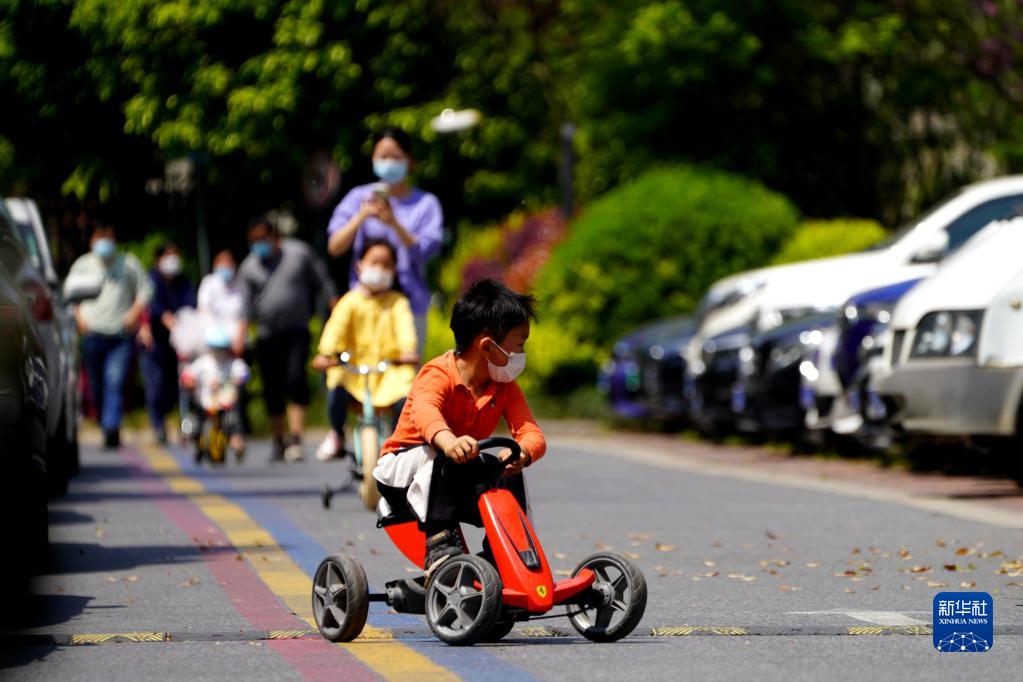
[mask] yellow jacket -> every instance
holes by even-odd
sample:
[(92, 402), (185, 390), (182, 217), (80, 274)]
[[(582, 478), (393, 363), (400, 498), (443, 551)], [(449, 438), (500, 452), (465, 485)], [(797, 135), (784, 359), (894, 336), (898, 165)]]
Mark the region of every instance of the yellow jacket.
[[(321, 354), (331, 356), (347, 351), (352, 357), (352, 364), (374, 364), (383, 360), (394, 362), (400, 355), (417, 352), (417, 337), (413, 317), (408, 299), (402, 294), (395, 291), (369, 296), (356, 289), (344, 295), (334, 308), (323, 330), (318, 349)], [(373, 406), (380, 408), (387, 407), (407, 396), (417, 369), (411, 365), (394, 365), (384, 375), (369, 375)], [(341, 384), (356, 400), (363, 401), (366, 377), (335, 367), (327, 371), (327, 387), (332, 390)]]

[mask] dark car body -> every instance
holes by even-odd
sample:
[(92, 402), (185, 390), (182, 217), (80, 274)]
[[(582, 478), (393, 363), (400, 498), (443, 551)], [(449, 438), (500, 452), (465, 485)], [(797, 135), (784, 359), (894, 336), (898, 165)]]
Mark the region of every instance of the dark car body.
[(843, 394), (837, 402), (831, 420), (831, 429), (842, 435), (854, 435), (862, 444), (883, 447), (890, 439), (889, 427), (884, 422), (888, 410), (882, 398), (871, 390), (871, 375), (885, 350), (883, 344), (891, 313), (897, 302), (922, 279), (916, 278), (858, 294), (847, 302), (839, 319), (839, 335), (833, 362), (842, 384)]
[(614, 346), (611, 359), (600, 369), (599, 388), (608, 394), (612, 409), (620, 416), (627, 418), (650, 418), (673, 421), (685, 418), (688, 412), (688, 404), (683, 393), (683, 385), (686, 368), (682, 353), (694, 330), (693, 320), (687, 316), (666, 319), (638, 329), (618, 340)]
[(739, 377), (733, 395), (733, 408), (737, 414), (737, 424), (741, 430), (772, 433), (791, 433), (803, 430), (807, 410), (813, 408), (812, 399), (805, 388), (804, 373), (811, 370), (813, 360), (827, 330), (836, 324), (835, 315), (831, 313), (820, 313), (799, 318), (752, 337), (748, 349), (740, 351)]
[(8, 522), (5, 528), (5, 542), (10, 549), (4, 561), (0, 563), (0, 593), (15, 596), (22, 592), (29, 573), (45, 560), (47, 544), (46, 422), (49, 397), (45, 349), (34, 326), (30, 303), (23, 287), (24, 278), (32, 275), (27, 255), (8, 216), (0, 206), (0, 444), (0, 513)]
[(77, 329), (72, 313), (64, 300), (61, 285), (39, 213), (34, 201), (27, 198), (6, 198), (3, 203), (26, 252), (29, 266), (17, 274), (18, 283), (28, 299), (32, 322), (45, 350), (48, 379), (49, 404), (46, 424), (48, 441), (46, 457), (50, 491), (59, 494), (66, 490), (69, 477), (78, 471), (79, 461), (77, 430), (78, 426), (79, 389), (78, 380), (79, 367)]
[(733, 395), (739, 375), (741, 350), (748, 347), (754, 333), (751, 326), (742, 326), (727, 331), (704, 342), (698, 364), (695, 360), (686, 377), (685, 395), (690, 404), (690, 419), (701, 429), (708, 432), (716, 432), (734, 427), (737, 414), (733, 406)]

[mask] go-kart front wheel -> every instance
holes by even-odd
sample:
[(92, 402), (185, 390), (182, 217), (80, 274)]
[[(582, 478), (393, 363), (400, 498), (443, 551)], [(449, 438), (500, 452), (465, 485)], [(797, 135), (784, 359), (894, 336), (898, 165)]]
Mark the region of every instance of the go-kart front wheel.
[(435, 569), (427, 587), (426, 606), (426, 617), (431, 630), (442, 641), (453, 646), (468, 646), (484, 640), (493, 631), (501, 610), (502, 582), (496, 570), (489, 562), (471, 554), (449, 558)]
[(577, 575), (584, 569), (592, 570), (596, 578), (593, 585), (594, 599), (591, 606), (570, 608), (569, 613), (570, 622), (581, 635), (594, 642), (613, 642), (626, 636), (634, 630), (644, 615), (647, 598), (647, 588), (644, 576), (633, 561), (617, 553), (601, 552), (583, 560), (575, 570), (573, 576)]
[(340, 552), (328, 556), (322, 560), (314, 576), (312, 596), (313, 614), (319, 631), (324, 638), (332, 642), (346, 642), (355, 639), (362, 631), (367, 621), (369, 600), (367, 580), (362, 566), (351, 556)]

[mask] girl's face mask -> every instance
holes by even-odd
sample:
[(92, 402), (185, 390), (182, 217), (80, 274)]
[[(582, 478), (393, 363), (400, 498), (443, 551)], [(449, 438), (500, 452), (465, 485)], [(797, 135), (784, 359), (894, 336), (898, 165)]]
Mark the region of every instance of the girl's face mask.
[(368, 288), (371, 292), (379, 292), (388, 290), (393, 286), (394, 272), (375, 266), (364, 266), (360, 267), (359, 278), (359, 282)]

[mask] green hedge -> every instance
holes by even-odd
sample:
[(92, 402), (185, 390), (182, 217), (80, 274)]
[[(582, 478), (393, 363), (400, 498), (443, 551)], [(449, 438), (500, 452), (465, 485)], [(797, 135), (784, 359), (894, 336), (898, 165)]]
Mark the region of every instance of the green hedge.
[(797, 230), (785, 243), (782, 248), (772, 260), (772, 264), (783, 264), (844, 254), (863, 250), (885, 238), (887, 233), (881, 225), (874, 220), (848, 218), (808, 221), (801, 224)]
[(710, 283), (729, 274), (765, 264), (797, 227), (797, 209), (785, 198), (754, 181), (720, 171), (689, 166), (673, 166), (654, 169), (592, 203), (570, 229), (569, 237), (556, 248), (535, 286), (542, 310), (542, 321), (530, 342), (530, 362), (543, 389), (556, 393), (590, 379), (610, 343), (623, 332), (648, 321), (693, 310)]

